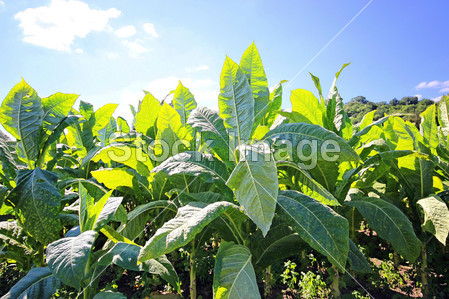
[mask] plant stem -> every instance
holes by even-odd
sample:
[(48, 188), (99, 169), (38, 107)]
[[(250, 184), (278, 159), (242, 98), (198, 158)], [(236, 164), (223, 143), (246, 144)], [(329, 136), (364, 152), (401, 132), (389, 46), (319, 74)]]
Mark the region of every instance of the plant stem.
[(190, 255), (190, 288), (189, 286), (190, 292), (190, 297), (191, 299), (195, 299), (197, 298), (196, 281), (196, 276), (194, 260), (195, 256), (195, 238), (192, 242), (191, 247), (192, 247)]
[(339, 273), (337, 268), (333, 265), (332, 268), (333, 269), (335, 273), (333, 279), (333, 281), (331, 285), (332, 293), (335, 298), (339, 298), (341, 295), (339, 288)]
[(268, 266), (265, 271), (264, 291), (264, 293), (265, 298), (271, 298), (272, 292), (272, 284), (271, 286), (272, 279), (271, 266)]
[(422, 245), (421, 256), (422, 260), (420, 272), (421, 272), (422, 287), (423, 293), (423, 297), (428, 299), (429, 295), (428, 277), (427, 274), (427, 258), (426, 245), (424, 242)]
[(43, 244), (39, 244), (38, 246), (37, 257), (37, 264), (39, 267), (43, 267), (45, 266), (44, 255), (44, 246)]

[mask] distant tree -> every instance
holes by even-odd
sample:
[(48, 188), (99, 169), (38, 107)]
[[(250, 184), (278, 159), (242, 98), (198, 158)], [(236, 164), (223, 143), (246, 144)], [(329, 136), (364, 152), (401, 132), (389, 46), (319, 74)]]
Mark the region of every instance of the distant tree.
[(368, 102), (369, 101), (365, 99), (367, 98), (363, 96), (358, 96), (352, 99), (352, 101), (354, 101), (358, 102), (362, 104), (367, 104)]
[(399, 103), (401, 105), (414, 105), (418, 104), (419, 100), (418, 97), (414, 96), (410, 97), (403, 97)]
[(399, 100), (398, 100), (395, 98), (393, 98), (390, 102), (389, 104), (392, 106), (395, 106), (399, 104)]

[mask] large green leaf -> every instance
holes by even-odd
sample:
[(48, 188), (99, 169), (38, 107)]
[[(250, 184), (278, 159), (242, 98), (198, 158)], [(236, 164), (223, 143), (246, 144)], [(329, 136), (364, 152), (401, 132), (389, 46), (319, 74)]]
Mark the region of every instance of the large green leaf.
[(141, 247), (136, 245), (121, 242), (117, 242), (113, 247), (98, 260), (98, 264), (108, 266), (113, 263), (122, 268), (133, 271), (145, 271), (154, 274), (160, 275), (165, 280), (180, 291), (179, 286), (179, 279), (173, 266), (165, 256), (160, 256), (154, 259), (150, 259), (138, 264), (137, 260)]
[(132, 179), (133, 181), (133, 175), (124, 168), (114, 168), (112, 169), (108, 168), (104, 168), (99, 170), (93, 171), (91, 173), (94, 178), (100, 183), (104, 184), (108, 188), (112, 190), (122, 186), (127, 187), (133, 188)]
[(156, 136), (156, 121), (158, 117), (159, 112), (161, 109), (161, 104), (151, 93), (147, 93), (140, 104), (139, 109), (135, 116), (135, 128), (137, 132), (154, 137)]
[(229, 209), (236, 209), (238, 207), (228, 202), (218, 202), (208, 205), (198, 202), (193, 202), (179, 209), (177, 215), (172, 219), (165, 223), (147, 242), (140, 252), (138, 260), (141, 262), (158, 257), (164, 254), (169, 253), (178, 248), (187, 244), (211, 222)]
[(246, 76), (250, 84), (254, 100), (254, 128), (258, 126), (263, 118), (265, 117), (269, 104), (269, 92), (267, 80), (260, 56), (254, 42), (253, 42), (244, 53), (241, 59), (240, 64), (240, 68)]
[(110, 191), (102, 196), (98, 201), (94, 203), (94, 200), (88, 193), (81, 183), (79, 185), (79, 192), (80, 204), (79, 208), (81, 232), (93, 230), (98, 231), (106, 225), (112, 218), (116, 212), (120, 205), (123, 198), (121, 197), (111, 197), (113, 190)]
[[(162, 145), (156, 143), (155, 151), (155, 155), (159, 157), (164, 154), (168, 156), (176, 154), (178, 152), (174, 152), (174, 147), (175, 143), (178, 145), (176, 150), (180, 152), (185, 151), (189, 146), (190, 141), (192, 140), (192, 136), (190, 130), (182, 125), (181, 119), (179, 114), (176, 110), (166, 103), (164, 103), (159, 113), (159, 116), (157, 120), (157, 131), (156, 142), (165, 142), (168, 147), (167, 149), (164, 149)], [(168, 153), (166, 152), (168, 149)]]
[(71, 94), (56, 93), (46, 98), (42, 98), (43, 120), (43, 126), (49, 131), (53, 131), (59, 124), (70, 112), (78, 96), (79, 95)]
[(317, 158), (319, 160), (325, 159), (322, 154), (323, 150), (327, 147), (328, 144), (334, 144), (339, 146), (339, 151), (334, 154), (330, 153), (329, 157), (333, 158), (337, 157), (337, 161), (360, 161), (360, 158), (357, 154), (347, 142), (333, 132), (327, 130), (320, 126), (303, 123), (295, 123), (291, 124), (283, 124), (276, 128), (270, 131), (265, 135), (264, 140), (274, 142), (287, 140), (292, 143), (293, 153), (294, 155), (299, 150), (305, 150), (308, 146), (303, 146), (303, 148), (298, 147), (302, 142), (306, 145), (305, 141), (313, 143), (316, 142)]
[(179, 84), (175, 91), (173, 99), (173, 106), (179, 114), (181, 118), (181, 122), (185, 127), (188, 121), (191, 112), (198, 106), (195, 100), (193, 95), (190, 93), (189, 89), (185, 87), (179, 81)]
[(357, 272), (362, 273), (372, 273), (372, 270), (365, 257), (352, 240), (349, 240), (349, 249), (348, 258), (350, 265), (351, 269)]
[(219, 160), (210, 155), (192, 151), (187, 151), (171, 157), (166, 160), (161, 164), (153, 169), (153, 172), (157, 173), (162, 171), (170, 177), (177, 175), (188, 175), (201, 178), (207, 182), (216, 182), (220, 184), (225, 184), (229, 176), (226, 166)]
[(344, 271), (349, 249), (349, 228), (348, 221), (339, 215), (327, 206), (308, 196), (295, 191), (280, 191), (278, 196), (279, 214), (286, 223), (291, 225), (295, 231), (297, 231), (301, 238), (309, 244), (313, 248), (325, 256), (336, 266), (342, 271)]
[(94, 137), (98, 135), (100, 130), (106, 127), (110, 122), (111, 117), (118, 105), (119, 104), (107, 104), (96, 110), (94, 114), (94, 120), (95, 122), (92, 128), (92, 132)]
[(316, 125), (323, 126), (323, 113), (322, 108), (318, 99), (314, 96), (312, 92), (302, 89), (296, 89), (291, 92), (290, 100), (292, 104), (292, 112), (297, 112), (303, 117), (302, 120), (307, 123)]
[(312, 197), (316, 199), (324, 204), (332, 206), (338, 206), (340, 205), (337, 199), (327, 190), (322, 185), (312, 178), (308, 171), (302, 168), (294, 163), (286, 161), (281, 161), (276, 163), (278, 169), (281, 167), (286, 167), (290, 168), (294, 170), (294, 177), (290, 176), (291, 172), (287, 173), (289, 179), (293, 179), (296, 184), (301, 188), (301, 192)]
[(432, 149), (436, 149), (439, 143), (438, 131), (438, 127), (436, 121), (436, 105), (430, 105), (425, 111), (420, 114), (421, 119), (420, 130), (421, 134), (427, 142), (427, 143)]
[(390, 242), (397, 252), (401, 254), (403, 257), (411, 262), (414, 262), (421, 252), (421, 242), (414, 233), (412, 224), (410, 221), (399, 208), (388, 202), (379, 198), (354, 196), (355, 200), (347, 201), (345, 202), (348, 206), (356, 208), (363, 216), (367, 221), (370, 226), (380, 237)]
[(271, 127), (275, 121), (277, 117), (279, 112), (281, 111), (282, 101), (282, 95), (283, 91), (282, 86), (283, 83), (287, 82), (287, 80), (282, 80), (275, 86), (273, 91), (270, 94), (269, 100), (270, 99), (268, 107), (266, 116), (264, 122), (262, 123), (268, 127)]
[(9, 292), (2, 297), (2, 299), (23, 299), (30, 298), (49, 299), (53, 296), (56, 291), (60, 286), (60, 282), (58, 278), (55, 277), (48, 267), (41, 267), (39, 268), (34, 268), (29, 271), (26, 276), (21, 279), (13, 286)]
[(282, 261), (291, 256), (298, 254), (300, 248), (305, 246), (306, 244), (292, 228), (284, 224), (280, 224), (272, 227), (265, 238), (262, 234), (258, 234), (250, 240), (251, 252), (254, 254), (253, 259), (255, 267), (259, 269), (264, 269), (278, 261)]
[(29, 165), (34, 165), (34, 162), (38, 155), (43, 113), (41, 106), (41, 99), (37, 94), (35, 90), (23, 80), (19, 83), (11, 90), (3, 101), (0, 110), (0, 120), (5, 129), (18, 140), (19, 153), (20, 153)]
[(214, 271), (213, 288), (214, 298), (221, 299), (242, 299), (261, 298), (258, 287), (255, 273), (251, 261), (251, 254), (248, 248), (242, 245), (236, 245), (230, 242), (222, 242), (216, 257)]
[(446, 241), (449, 233), (449, 211), (447, 205), (438, 195), (434, 195), (429, 197), (418, 200), (417, 203), (422, 209), (424, 213), (424, 221), (422, 225), (424, 230), (429, 232), (433, 234), (443, 245), (446, 245)]
[(241, 154), (240, 161), (233, 171), (228, 180), (227, 184), (234, 192), (236, 198), (247, 214), (260, 229), (265, 236), (271, 225), (274, 215), (276, 207), (276, 201), (278, 193), (278, 178), (276, 165), (272, 154), (264, 144), (260, 144), (263, 146), (250, 146), (238, 147)]
[(97, 162), (101, 160), (105, 163), (111, 163), (112, 161), (126, 165), (136, 170), (140, 174), (145, 176), (149, 176), (150, 170), (154, 167), (149, 157), (141, 147), (135, 145), (122, 143), (114, 143), (109, 146), (105, 147), (96, 153), (92, 160), (92, 161)]
[(254, 109), (254, 99), (250, 85), (246, 76), (237, 64), (228, 57), (226, 57), (220, 79), (220, 87), (219, 104), (220, 116), (224, 121), (224, 125), (228, 130), (232, 138), (235, 138), (238, 144), (242, 144), (242, 141), (247, 140), (251, 137), (255, 114)]
[(88, 262), (92, 247), (96, 237), (96, 231), (86, 231), (76, 237), (69, 237), (60, 239), (48, 245), (46, 259), (48, 266), (55, 276), (60, 279), (64, 283), (75, 288), (79, 289), (81, 282), (84, 278), (86, 266)]
[(57, 177), (54, 173), (37, 168), (33, 170), (23, 170), (19, 171), (17, 179), (17, 186), (10, 193), (9, 198), (15, 205), (16, 212), (20, 221), (27, 233), (34, 237), (39, 241), (46, 244), (58, 239), (61, 226), (59, 217), (60, 209), (60, 202), (61, 196), (58, 190), (55, 186), (57, 181)]
[(442, 97), (438, 105), (438, 121), (442, 129), (443, 134), (447, 140), (449, 133), (449, 95), (448, 97), (447, 95)]
[(222, 120), (217, 113), (205, 107), (200, 107), (194, 110), (193, 110), (189, 118), (188, 122), (192, 127), (197, 129), (202, 135), (203, 141), (207, 142), (207, 145), (216, 152), (217, 155), (224, 161), (229, 161), (229, 152), (233, 153), (233, 149), (230, 149), (229, 140), (228, 134)]
[[(13, 156), (11, 152), (12, 148), (9, 144), (8, 146), (8, 141), (9, 141), (7, 136), (1, 132), (0, 133), (0, 157), (1, 171), (2, 175), (6, 178), (6, 180), (10, 181), (14, 180), (16, 176), (17, 166)], [(8, 183), (2, 180), (4, 185)]]

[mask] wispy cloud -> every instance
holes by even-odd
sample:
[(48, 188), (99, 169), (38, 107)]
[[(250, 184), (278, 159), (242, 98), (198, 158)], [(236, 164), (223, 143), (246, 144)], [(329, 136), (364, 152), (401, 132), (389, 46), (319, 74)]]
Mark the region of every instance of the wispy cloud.
[(132, 36), (136, 34), (136, 29), (133, 25), (130, 25), (122, 27), (114, 32), (117, 37), (122, 38), (127, 38)]
[(146, 52), (150, 49), (148, 49), (142, 45), (137, 41), (132, 42), (130, 41), (124, 41), (124, 45), (131, 51), (131, 54), (141, 54)]
[(204, 71), (210, 68), (206, 65), (199, 65), (201, 66), (187, 68), (185, 69), (187, 73), (192, 73), (197, 72)]
[(424, 81), (420, 83), (415, 87), (417, 90), (426, 89), (439, 89), (439, 92), (445, 93), (443, 92), (449, 92), (449, 80), (445, 81), (441, 81), (435, 80), (434, 81), (430, 81), (428, 82)]
[(0, 0), (0, 7), (6, 6), (5, 5), (4, 1), (2, 1)]
[(87, 3), (76, 0), (52, 0), (49, 5), (33, 8), (29, 8), (16, 14), (15, 18), (20, 22), (19, 26), (23, 29), (24, 36), (23, 41), (29, 43), (39, 46), (60, 51), (70, 51), (75, 38), (83, 38), (93, 31), (102, 31), (106, 30), (110, 19), (116, 18), (122, 13), (114, 8), (104, 10), (90, 9)]
[(156, 38), (159, 36), (157, 32), (156, 31), (154, 24), (149, 23), (145, 23), (143, 26), (144, 31), (149, 34)]
[(441, 100), (442, 96), (440, 96), (438, 97), (432, 98), (431, 100), (435, 102), (439, 102)]

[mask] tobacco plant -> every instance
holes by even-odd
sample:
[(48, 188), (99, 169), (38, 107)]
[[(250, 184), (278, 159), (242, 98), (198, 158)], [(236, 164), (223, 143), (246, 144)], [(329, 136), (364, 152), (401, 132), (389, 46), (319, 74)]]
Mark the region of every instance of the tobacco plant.
[(31, 271), (3, 297), (8, 298), (40, 297), (49, 299), (62, 283), (75, 288), (85, 298), (120, 295), (99, 291), (99, 279), (109, 265), (133, 271), (144, 271), (160, 275), (176, 292), (181, 293), (180, 281), (169, 259), (180, 247), (189, 252), (189, 297), (197, 298), (197, 264), (205, 244), (213, 239), (219, 247), (215, 260), (212, 290), (214, 298), (261, 298), (258, 282), (264, 279), (266, 296), (270, 296), (271, 265), (310, 248), (326, 257), (331, 266), (333, 296), (340, 296), (340, 275), (351, 272), (371, 273), (370, 266), (356, 244), (355, 231), (362, 218), (406, 260), (413, 264), (419, 257), (425, 296), (429, 294), (427, 282), (426, 246), (432, 234), (444, 245), (449, 229), (447, 202), (439, 192), (446, 190), (449, 166), (447, 98), (443, 98), (438, 108), (431, 106), (424, 112), (420, 130), (398, 117), (387, 116), (373, 123), (374, 112), (368, 113), (360, 124), (354, 125), (346, 114), (336, 84), (345, 64), (336, 75), (328, 96), (324, 98), (319, 79), (311, 75), (319, 94), (317, 99), (311, 91), (296, 88), (291, 94), (292, 112), (281, 111), (283, 80), (270, 91), (257, 47), (253, 43), (244, 53), (239, 64), (226, 57), (220, 77), (219, 111), (198, 106), (192, 93), (181, 83), (161, 102), (148, 91), (133, 111), (134, 119), (130, 127), (123, 118), (112, 117), (117, 105), (108, 104), (95, 111), (92, 105), (81, 101), (78, 110), (72, 108), (78, 96), (58, 93), (42, 100), (24, 80), (11, 90), (0, 107), (0, 122), (16, 141), (0, 135), (0, 198), (2, 221), (0, 225), (1, 257)]

